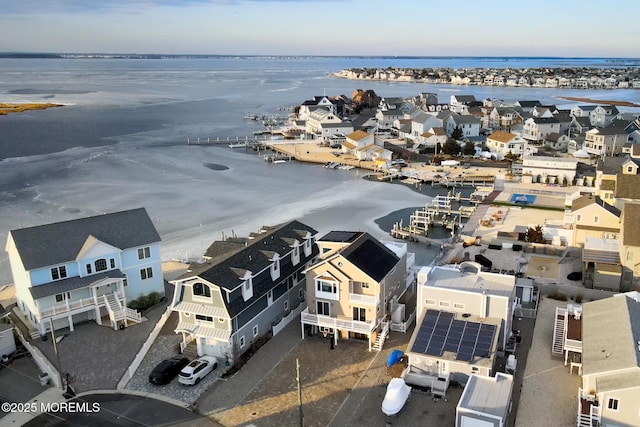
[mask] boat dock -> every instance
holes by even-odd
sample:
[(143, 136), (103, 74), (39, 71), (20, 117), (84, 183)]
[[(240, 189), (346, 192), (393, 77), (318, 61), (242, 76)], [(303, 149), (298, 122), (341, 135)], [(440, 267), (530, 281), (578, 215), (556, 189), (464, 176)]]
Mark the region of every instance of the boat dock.
[[(409, 226), (403, 226), (402, 220), (394, 225), (390, 233), (395, 238), (426, 242), (430, 244), (435, 241), (439, 244), (443, 243), (438, 239), (431, 239), (427, 237), (429, 228), (437, 225), (452, 230), (452, 234), (461, 227), (463, 218), (466, 219), (470, 218), (476, 210), (476, 205), (464, 206), (458, 203), (462, 198), (459, 193), (452, 195), (450, 191), (446, 196), (438, 195), (432, 200), (431, 204), (427, 204), (424, 208), (416, 210), (410, 217)], [(452, 202), (455, 202), (460, 205), (457, 208), (452, 207)]]

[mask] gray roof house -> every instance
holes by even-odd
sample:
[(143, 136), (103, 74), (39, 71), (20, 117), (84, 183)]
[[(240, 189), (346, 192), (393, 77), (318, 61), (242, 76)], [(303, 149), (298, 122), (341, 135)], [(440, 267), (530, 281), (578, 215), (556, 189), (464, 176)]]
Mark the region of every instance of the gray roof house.
[(127, 301), (152, 292), (164, 293), (159, 245), (160, 237), (145, 209), (129, 210), (9, 231), (6, 249), (8, 253), (15, 284), (17, 302), (32, 330), (32, 335), (42, 334), (49, 330), (51, 325), (56, 329), (68, 327), (73, 331), (74, 324), (82, 321), (93, 320), (100, 324), (102, 318), (108, 315), (114, 328), (141, 320), (139, 313), (127, 308)]
[(583, 304), (582, 323), (582, 383), (578, 396), (578, 422), (591, 425), (628, 425), (639, 425), (638, 400), (640, 393), (640, 295), (635, 291)]
[(234, 238), (212, 244), (205, 255), (206, 263), (193, 265), (189, 271), (172, 282), (176, 288), (171, 306), (173, 311), (179, 312), (179, 321), (175, 331), (183, 336), (181, 347), (184, 353), (191, 356), (208, 355), (228, 360), (233, 360), (247, 351), (253, 343), (272, 333), (276, 334), (306, 306), (304, 291), (304, 271), (318, 253), (315, 243), (316, 230), (296, 220), (276, 227), (266, 227), (244, 239)]

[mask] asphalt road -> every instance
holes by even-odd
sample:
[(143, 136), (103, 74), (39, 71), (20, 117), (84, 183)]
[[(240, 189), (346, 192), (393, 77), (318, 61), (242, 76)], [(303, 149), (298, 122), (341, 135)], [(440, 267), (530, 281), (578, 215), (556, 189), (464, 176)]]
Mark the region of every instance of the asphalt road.
[(77, 426), (105, 427), (112, 426), (155, 426), (186, 425), (219, 426), (216, 423), (186, 409), (159, 400), (138, 396), (122, 394), (96, 394), (94, 395), (86, 395), (78, 399), (73, 399), (68, 402), (76, 402), (83, 405), (82, 409), (77, 411), (69, 410), (62, 410), (43, 414), (28, 422), (23, 426), (66, 426), (70, 425)]

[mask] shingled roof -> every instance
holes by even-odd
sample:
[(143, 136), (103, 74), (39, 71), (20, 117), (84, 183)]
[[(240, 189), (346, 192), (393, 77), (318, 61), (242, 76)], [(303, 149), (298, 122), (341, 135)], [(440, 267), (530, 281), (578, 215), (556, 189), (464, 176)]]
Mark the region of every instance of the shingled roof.
[(626, 203), (623, 208), (622, 237), (623, 245), (634, 246), (640, 246), (640, 228), (637, 224), (640, 217), (640, 204)]
[(618, 174), (616, 178), (616, 187), (614, 195), (615, 198), (640, 199), (640, 175), (624, 174)]
[(65, 263), (76, 259), (87, 239), (91, 236), (100, 241), (122, 250), (156, 243), (162, 241), (144, 207), (136, 209), (83, 218), (26, 228), (11, 230), (10, 233), (20, 255), (23, 265), (27, 271), (43, 267)]
[(571, 210), (574, 212), (592, 204), (596, 204), (615, 216), (620, 217), (621, 211), (617, 208), (605, 202), (598, 196), (594, 197), (591, 195), (586, 195), (575, 199), (572, 203)]

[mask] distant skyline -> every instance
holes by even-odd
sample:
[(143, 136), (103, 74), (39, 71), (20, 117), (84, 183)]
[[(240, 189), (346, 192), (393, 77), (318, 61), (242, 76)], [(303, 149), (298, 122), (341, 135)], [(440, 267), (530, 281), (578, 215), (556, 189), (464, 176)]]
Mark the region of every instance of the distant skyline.
[(550, 56), (573, 57), (640, 57), (640, 26), (636, 23), (640, 7), (636, 1), (622, 0), (614, 3), (540, 0), (525, 3), (501, 0), (444, 2), (417, 0), (384, 1), (380, 0), (33, 0), (1, 1), (0, 27), (5, 35), (0, 41), (0, 52), (111, 53), (166, 54), (277, 55), (449, 56)]

